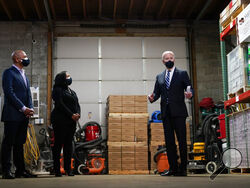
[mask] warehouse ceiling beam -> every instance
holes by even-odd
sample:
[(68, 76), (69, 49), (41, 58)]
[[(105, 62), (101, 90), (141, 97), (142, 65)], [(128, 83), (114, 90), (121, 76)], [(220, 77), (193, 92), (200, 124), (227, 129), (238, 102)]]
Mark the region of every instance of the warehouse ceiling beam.
[(162, 0), (162, 3), (159, 11), (158, 12), (157, 18), (159, 18), (157, 19), (161, 18), (162, 15), (165, 7), (166, 7), (167, 0)]
[(23, 5), (23, 1), (22, 3), (21, 0), (17, 0), (17, 3), (21, 13), (25, 21), (27, 19), (27, 15), (25, 9)]
[(66, 4), (67, 12), (69, 19), (73, 18), (71, 16), (71, 12), (69, 0), (66, 0)]
[(3, 8), (9, 19), (10, 20), (12, 20), (13, 19), (9, 9), (5, 3), (5, 1), (4, 0), (0, 0), (0, 2)]
[(49, 5), (51, 6), (49, 6), (51, 10), (53, 17), (54, 20), (56, 20), (56, 14), (54, 6), (53, 0), (49, 0)]
[(180, 6), (183, 2), (183, 0), (177, 0), (177, 3), (175, 9), (174, 9), (171, 17), (174, 18), (175, 18), (176, 15), (178, 11)]
[(83, 16), (85, 20), (87, 18), (86, 5), (86, 0), (82, 0), (83, 8)]
[(99, 18), (103, 17), (102, 16), (102, 0), (99, 0), (99, 4), (98, 11)]
[(113, 19), (116, 19), (117, 5), (117, 0), (114, 0), (114, 6), (113, 15)]
[(49, 25), (49, 30), (52, 31), (53, 31), (53, 24), (50, 11), (49, 7), (48, 0), (44, 0), (44, 4), (47, 16)]
[(192, 5), (188, 12), (186, 18), (189, 19), (192, 14), (194, 10), (197, 6), (200, 0), (196, 0), (193, 5), (193, 7)]
[(42, 17), (39, 5), (38, 6), (38, 1), (37, 0), (33, 0), (33, 4), (34, 4), (37, 15), (40, 21), (42, 18)]
[(147, 0), (146, 7), (145, 5), (144, 14), (143, 12), (144, 17), (145, 17), (149, 8), (149, 7), (151, 0)]
[(132, 13), (133, 3), (134, 5), (134, 0), (130, 0), (128, 12), (128, 19), (131, 15)]
[(201, 11), (196, 18), (193, 24), (194, 25), (196, 25), (199, 21), (205, 14), (207, 10), (207, 9), (210, 5), (213, 0), (207, 0), (205, 5), (204, 6)]

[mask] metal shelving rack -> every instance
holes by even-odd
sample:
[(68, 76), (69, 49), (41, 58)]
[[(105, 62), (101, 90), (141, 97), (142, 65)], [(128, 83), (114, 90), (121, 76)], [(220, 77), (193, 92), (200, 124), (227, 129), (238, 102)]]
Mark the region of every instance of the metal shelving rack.
[(225, 44), (225, 37), (231, 34), (237, 33), (236, 32), (236, 18), (234, 18), (226, 28), (222, 31), (222, 28), (220, 24), (219, 23), (220, 39), (220, 44), (221, 58), (222, 66), (223, 86), (223, 93), (224, 99), (225, 117), (226, 131), (227, 143), (227, 147), (230, 147), (230, 135), (228, 119), (227, 114), (228, 116), (228, 108), (232, 105), (238, 103), (250, 103), (250, 90), (245, 92), (230, 99), (227, 99), (228, 87), (227, 67), (226, 51)]

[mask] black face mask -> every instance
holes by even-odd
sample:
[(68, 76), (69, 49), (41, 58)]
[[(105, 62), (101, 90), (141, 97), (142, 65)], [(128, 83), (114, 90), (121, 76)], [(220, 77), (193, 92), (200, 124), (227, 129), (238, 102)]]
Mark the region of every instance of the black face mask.
[(30, 60), (26, 57), (27, 58), (22, 59), (22, 64), (25, 68), (26, 67), (30, 64)]
[(174, 62), (170, 60), (166, 62), (165, 61), (165, 66), (169, 69), (170, 69), (174, 66)]
[(67, 85), (71, 85), (72, 83), (72, 78), (70, 77), (66, 79), (66, 83)]

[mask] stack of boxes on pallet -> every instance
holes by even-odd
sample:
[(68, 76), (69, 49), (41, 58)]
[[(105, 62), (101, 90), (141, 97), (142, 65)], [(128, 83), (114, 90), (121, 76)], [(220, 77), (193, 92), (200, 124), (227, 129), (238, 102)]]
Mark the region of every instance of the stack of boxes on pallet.
[(250, 166), (250, 140), (250, 129), (249, 131), (250, 123), (250, 109), (248, 109), (248, 110), (237, 113), (230, 116), (229, 117), (229, 122), (230, 128), (229, 126), (230, 132), (230, 147), (233, 148), (237, 148), (240, 152), (242, 156), (236, 155), (233, 157), (237, 157), (239, 158), (234, 161), (238, 161), (242, 160), (241, 164), (240, 164), (239, 168), (249, 168)]
[(148, 170), (148, 140), (147, 125), (148, 121), (147, 106), (147, 96), (109, 96), (107, 104), (108, 140), (108, 150), (109, 160), (108, 158), (109, 172), (112, 173), (126, 171), (143, 171)]
[[(152, 171), (156, 169), (157, 169), (157, 165), (154, 161), (154, 156), (157, 151), (157, 150), (159, 147), (160, 146), (165, 146), (165, 141), (163, 125), (162, 123), (150, 123), (150, 145), (149, 149), (150, 153), (150, 170)], [(190, 136), (190, 127), (188, 121), (186, 124), (187, 142), (187, 151), (190, 152), (191, 143)], [(178, 142), (176, 138), (177, 152), (179, 156), (179, 153)]]
[(220, 24), (222, 28), (222, 30), (225, 30), (230, 24), (247, 5), (249, 2), (249, 0), (232, 0), (225, 9), (221, 12), (220, 17)]

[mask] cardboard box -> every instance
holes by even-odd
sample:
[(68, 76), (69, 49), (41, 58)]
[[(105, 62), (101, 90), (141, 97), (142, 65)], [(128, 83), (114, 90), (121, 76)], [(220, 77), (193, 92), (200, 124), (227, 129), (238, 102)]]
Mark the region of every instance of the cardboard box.
[(137, 101), (136, 100), (134, 106), (137, 107), (146, 107), (147, 109), (148, 103), (147, 102)]
[[(242, 11), (247, 5), (248, 3), (249, 5), (249, 0), (232, 0), (222, 12), (220, 15), (220, 23), (222, 26), (226, 26), (226, 25), (230, 24), (231, 21), (237, 17), (240, 12), (242, 12)], [(223, 27), (224, 29), (226, 28), (224, 27)]]
[(137, 164), (136, 162), (135, 167), (135, 169), (138, 170), (148, 170), (148, 163), (142, 164)]
[(108, 119), (108, 123), (121, 123), (122, 121), (122, 119), (120, 118), (122, 118), (120, 114), (118, 115), (109, 115)]
[(148, 140), (148, 136), (146, 135), (135, 135), (135, 141), (138, 142), (147, 142)]
[(148, 147), (147, 142), (136, 142), (135, 147), (135, 151), (136, 153), (141, 152), (148, 152)]
[(122, 158), (121, 153), (122, 152), (108, 152), (109, 161), (112, 161), (110, 162), (115, 161), (117, 162), (118, 160), (118, 162), (121, 161), (121, 156)]
[(122, 112), (125, 113), (134, 113), (135, 111), (135, 107), (133, 106), (122, 106)]
[(147, 95), (135, 95), (134, 98), (135, 101), (143, 102), (147, 102), (148, 98), (147, 99)]
[(165, 139), (164, 135), (151, 135), (151, 141), (152, 141), (162, 142), (160, 141), (164, 142), (165, 140)]
[(151, 123), (150, 126), (151, 131), (154, 130), (164, 129), (163, 128), (163, 124), (161, 123)]
[(122, 139), (120, 135), (110, 135), (112, 136), (108, 136), (108, 141), (111, 142), (121, 142), (122, 140)]
[(122, 123), (130, 123), (130, 122), (134, 123), (135, 119), (135, 118), (134, 114), (123, 114), (121, 115), (122, 117)]
[(122, 163), (122, 170), (135, 170), (135, 164), (133, 163)]
[(147, 132), (148, 128), (147, 123), (136, 123), (134, 124), (135, 130), (146, 130)]
[(121, 132), (122, 130), (122, 136), (123, 134), (130, 135), (134, 135), (135, 133), (134, 127), (132, 126), (122, 126)]
[(228, 90), (229, 94), (237, 93), (239, 90), (250, 84), (250, 77), (248, 77), (247, 69), (247, 65), (246, 56), (247, 52), (246, 48), (245, 48), (240, 45), (239, 45), (228, 54), (227, 55), (227, 61), (228, 67), (227, 65), (228, 79)]
[(135, 151), (135, 144), (137, 143), (133, 142), (122, 142), (121, 146), (122, 148), (122, 153), (134, 153)]
[(120, 122), (118, 123), (108, 122), (108, 129), (121, 129), (122, 127), (122, 123)]
[(238, 41), (240, 43), (246, 42), (250, 42), (250, 15), (249, 17), (250, 13), (250, 5), (249, 5), (238, 15), (237, 19), (237, 23)]
[(112, 107), (108, 107), (108, 113), (121, 113), (122, 111), (122, 107), (120, 106), (114, 106)]
[(129, 131), (134, 130), (134, 123), (132, 122), (125, 122), (123, 123), (122, 124), (122, 129), (131, 130)]
[(148, 110), (147, 106), (135, 106), (134, 110), (136, 114), (137, 113), (147, 113), (148, 111)]
[(108, 129), (108, 135), (117, 135), (121, 136), (122, 132), (122, 129)]
[(122, 148), (122, 142), (109, 142), (107, 143), (108, 147), (108, 152), (120, 152), (121, 154)]
[(129, 105), (129, 106), (133, 105), (134, 107), (134, 96), (132, 95), (123, 95), (122, 98), (122, 105), (124, 106)]
[(122, 135), (121, 141), (124, 142), (134, 142), (135, 141), (135, 137), (132, 135)]
[(108, 101), (107, 104), (109, 108), (114, 107), (121, 107), (122, 105), (122, 101), (121, 100), (117, 101), (115, 100), (111, 100), (113, 101)]
[(135, 159), (138, 163), (140, 161), (144, 161), (148, 162), (148, 152), (136, 152), (135, 155)]
[(122, 166), (121, 163), (113, 164), (114, 163), (109, 163), (108, 166), (109, 170), (122, 170)]
[(162, 129), (158, 129), (160, 130), (153, 129), (155, 130), (151, 130), (151, 135), (155, 135), (153, 136), (157, 135), (155, 136), (160, 135), (164, 135), (164, 130)]
[(135, 114), (134, 120), (135, 118), (134, 122), (135, 120), (135, 123), (143, 123), (147, 124), (148, 122), (149, 115), (146, 113), (144, 114)]
[(137, 142), (147, 142), (148, 138), (148, 134), (147, 129), (135, 129), (135, 137)]
[(109, 152), (108, 155), (108, 164), (109, 170), (121, 170), (121, 163), (122, 165), (121, 157), (121, 153), (119, 152)]
[(128, 161), (134, 161), (135, 159), (135, 153), (133, 152), (126, 152), (128, 153), (122, 152), (122, 163), (126, 163)]

